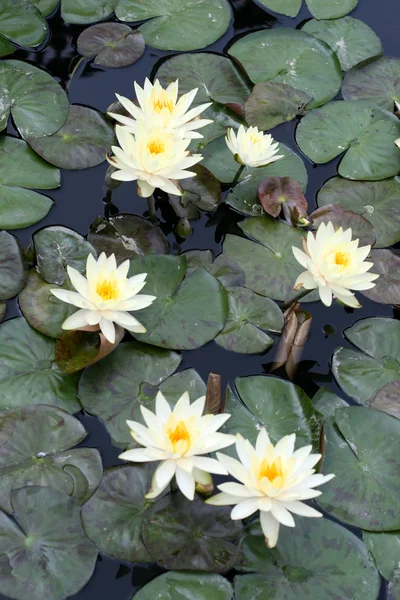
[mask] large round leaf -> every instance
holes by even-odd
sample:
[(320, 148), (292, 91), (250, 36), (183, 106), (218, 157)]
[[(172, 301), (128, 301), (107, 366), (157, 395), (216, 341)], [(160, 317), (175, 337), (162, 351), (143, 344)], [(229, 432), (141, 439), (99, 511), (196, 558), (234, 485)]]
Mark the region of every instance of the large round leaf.
[(377, 391), (390, 382), (400, 379), (400, 321), (386, 318), (368, 318), (359, 321), (345, 331), (345, 337), (364, 352), (355, 351), (347, 348), (338, 348), (333, 356), (332, 365), (332, 371), (338, 383), (347, 394), (363, 404), (368, 405)]
[(2, 433), (2, 443), (0, 447), (0, 509), (12, 513), (10, 498), (11, 490), (34, 485), (48, 486), (59, 490), (73, 497), (81, 503), (85, 503), (98, 487), (102, 477), (102, 465), (99, 452), (93, 448), (69, 449), (79, 443), (86, 437), (87, 433), (80, 421), (62, 410), (57, 408), (38, 404), (0, 412), (0, 429)]
[(400, 256), (396, 252), (389, 250), (376, 250), (372, 249), (370, 255), (370, 259), (374, 265), (371, 271), (379, 274), (379, 278), (375, 281), (375, 285), (372, 289), (363, 291), (362, 294), (378, 303), (400, 305)]
[(313, 98), (306, 108), (312, 108), (324, 104), (335, 97), (341, 87), (342, 77), (341, 69), (337, 56), (326, 43), (302, 31), (281, 28), (259, 31), (242, 37), (230, 47), (229, 54), (238, 60), (246, 70), (251, 80), (255, 83), (270, 81), (286, 84), (310, 94)]
[(83, 106), (73, 105), (70, 109), (68, 118), (62, 128), (53, 135), (34, 139), (29, 138), (29, 143), (36, 152), (46, 160), (58, 167), (71, 170), (82, 169), (93, 167), (105, 161), (114, 139), (113, 127), (99, 112)]
[(381, 533), (363, 532), (363, 538), (364, 542), (372, 554), (379, 570), (385, 579), (389, 581), (391, 580), (399, 568), (400, 560), (400, 532), (387, 532)]
[(100, 3), (99, 0), (62, 0), (61, 5), (61, 15), (64, 21), (68, 23), (81, 24), (85, 24), (92, 23), (106, 19), (111, 16), (117, 0), (102, 0)]
[(224, 326), (228, 310), (227, 296), (224, 288), (216, 278), (204, 269), (198, 269), (185, 277), (187, 265), (185, 257), (169, 256), (149, 256), (131, 261), (130, 276), (145, 272), (148, 273), (144, 292), (157, 297), (151, 306), (135, 314), (148, 331), (144, 334), (134, 334), (137, 339), (161, 347), (184, 350), (189, 350), (197, 348), (214, 339)]
[(380, 584), (379, 575), (366, 547), (354, 534), (337, 524), (326, 519), (308, 519), (296, 516), (296, 525), (294, 529), (286, 527), (281, 528), (277, 548), (272, 550), (266, 548), (264, 536), (253, 527), (243, 542), (243, 568), (254, 573), (235, 576), (235, 600), (260, 600), (271, 598), (282, 600), (307, 600), (311, 599), (326, 600), (350, 598), (354, 600), (376, 600), (379, 594)]
[(373, 59), (356, 66), (347, 73), (343, 83), (342, 93), (345, 100), (362, 100), (372, 102), (389, 111), (393, 111), (395, 102), (400, 102), (400, 59), (385, 56), (377, 59)]
[(300, 10), (302, 4), (302, 0), (260, 0), (261, 4), (267, 8), (272, 10), (277, 13), (286, 15), (290, 17), (296, 17)]
[(58, 6), (59, 2), (59, 0), (31, 0), (34, 4), (39, 10), (41, 12), (43, 16), (47, 17), (48, 16), (55, 11)]
[(353, 407), (337, 409), (335, 415), (335, 422), (339, 432), (331, 425), (325, 424), (325, 443), (323, 463), (323, 472), (335, 473), (335, 478), (325, 485), (322, 494), (318, 499), (318, 503), (325, 510), (337, 518), (351, 525), (374, 531), (400, 529), (400, 420), (383, 412), (361, 407)]
[(45, 337), (30, 327), (23, 318), (15, 318), (0, 325), (0, 409), (10, 408), (32, 404), (43, 403), (59, 407), (70, 413), (78, 412), (81, 407), (77, 397), (77, 375), (64, 375), (58, 368), (54, 360), (54, 353), (55, 341)]
[(169, 0), (119, 0), (115, 10), (117, 18), (122, 21), (134, 22), (150, 19), (138, 28), (143, 34), (146, 44), (164, 50), (188, 51), (203, 48), (215, 42), (225, 33), (228, 28), (232, 15), (229, 3), (225, 0)]
[(336, 52), (341, 64), (343, 70), (346, 71), (361, 62), (371, 57), (375, 57), (383, 53), (381, 41), (372, 29), (362, 21), (349, 17), (345, 17), (341, 19), (327, 20), (319, 20), (313, 19), (307, 22), (301, 29), (324, 41)]
[(205, 504), (203, 499), (198, 496), (192, 501), (187, 500), (182, 494), (170, 494), (152, 506), (149, 512), (149, 516), (143, 524), (142, 534), (145, 545), (150, 554), (151, 558), (167, 569), (192, 570), (215, 572), (225, 572), (230, 570), (237, 561), (239, 552), (238, 539), (242, 532), (242, 525), (240, 521), (232, 521), (230, 517), (231, 507), (213, 507)]
[(176, 572), (172, 571), (159, 576), (138, 591), (131, 600), (153, 600), (156, 598), (159, 600), (178, 600), (179, 597), (187, 599), (206, 600), (232, 600), (233, 590), (231, 584), (224, 578), (216, 574)]
[(69, 106), (68, 98), (60, 85), (47, 73), (27, 63), (15, 60), (1, 61), (0, 68), (1, 93), (0, 112), (0, 131), (7, 126), (8, 119), (11, 114), (18, 130), (24, 138), (33, 138), (51, 135), (60, 129), (64, 124), (68, 116)]
[(96, 563), (97, 551), (95, 547), (87, 538), (83, 530), (80, 517), (80, 510), (75, 501), (56, 489), (45, 487), (33, 486), (14, 490), (11, 495), (11, 502), (16, 522), (0, 511), (0, 563), (2, 575), (2, 593), (17, 600), (42, 600), (46, 598), (53, 600), (63, 600), (77, 593), (91, 577)]
[(376, 182), (352, 181), (339, 177), (333, 177), (320, 190), (318, 196), (318, 205), (322, 206), (333, 203), (344, 207), (360, 214), (371, 222), (375, 232), (376, 238), (375, 248), (383, 248), (397, 243), (400, 239), (400, 181), (397, 177)]
[(337, 19), (346, 15), (354, 9), (355, 9), (358, 3), (358, 0), (306, 0), (306, 3), (312, 15), (317, 19)]
[(22, 249), (17, 239), (12, 235), (4, 231), (0, 231), (0, 301), (11, 298), (17, 294), (25, 285), (27, 277), (27, 273)]
[(326, 163), (346, 152), (339, 165), (338, 170), (339, 174), (349, 179), (374, 181), (384, 179), (396, 175), (400, 169), (400, 152), (394, 142), (400, 137), (400, 121), (396, 116), (370, 103), (361, 101), (335, 101), (308, 114), (301, 120), (296, 132), (296, 139), (302, 151), (314, 162), (319, 164)]
[(312, 401), (314, 407), (319, 413), (323, 415), (325, 421), (329, 421), (330, 422), (334, 420), (334, 416), (336, 409), (348, 406), (348, 403), (327, 388), (321, 387), (315, 395), (313, 396)]
[(371, 402), (370, 407), (379, 410), (383, 411), (400, 419), (400, 379), (397, 380), (388, 383), (381, 388), (375, 395)]
[(90, 58), (95, 56), (94, 63), (106, 67), (121, 67), (130, 65), (134, 63), (143, 55), (145, 48), (145, 43), (142, 34), (138, 31), (133, 31), (129, 26), (118, 23), (109, 23), (96, 24), (83, 31), (80, 35), (77, 41), (78, 52), (83, 56)]
[(17, 44), (23, 46), (34, 47), (40, 45), (46, 38), (48, 34), (48, 26), (40, 11), (31, 0), (2, 0), (0, 7), (0, 33)]
[(150, 557), (142, 541), (142, 523), (150, 503), (144, 497), (151, 487), (151, 481), (154, 465), (147, 464), (142, 465), (115, 467), (105, 470), (103, 478), (99, 488), (90, 500), (85, 505), (82, 512), (82, 520), (86, 533), (102, 552), (115, 558), (132, 562), (150, 562)]
[(350, 228), (352, 231), (352, 239), (359, 239), (359, 246), (374, 246), (376, 239), (375, 233), (371, 223), (361, 214), (345, 208), (339, 204), (328, 204), (317, 209), (311, 213), (310, 218), (313, 230), (318, 230), (319, 226), (323, 223), (327, 224), (331, 222), (336, 230), (341, 227), (345, 231)]
[(16, 48), (7, 39), (0, 35), (0, 57), (4, 57), (9, 55), (15, 52)]

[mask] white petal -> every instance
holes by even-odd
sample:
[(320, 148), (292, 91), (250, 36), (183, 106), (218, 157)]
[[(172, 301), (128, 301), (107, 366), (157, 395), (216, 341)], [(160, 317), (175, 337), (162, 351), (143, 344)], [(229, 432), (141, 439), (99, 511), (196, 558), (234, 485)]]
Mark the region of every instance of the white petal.
[(219, 485), (218, 487), (221, 491), (230, 495), (236, 496), (240, 498), (253, 498), (256, 496), (262, 496), (262, 492), (257, 492), (241, 484), (233, 482), (227, 482)]
[(84, 277), (75, 269), (67, 265), (67, 272), (72, 284), (79, 294), (87, 298), (88, 296), (88, 282), (85, 277)]
[(195, 486), (195, 481), (192, 475), (186, 472), (179, 468), (177, 468), (176, 473), (176, 478), (177, 484), (179, 488), (186, 497), (190, 500), (194, 500)]
[(155, 406), (156, 414), (157, 418), (164, 422), (168, 419), (171, 414), (171, 409), (169, 404), (161, 392), (160, 391), (157, 393)]
[(260, 522), (263, 533), (268, 543), (268, 548), (274, 548), (277, 543), (279, 535), (279, 531), (280, 525), (278, 520), (269, 512), (260, 511)]
[(160, 464), (154, 474), (155, 480), (157, 487), (161, 488), (165, 488), (174, 476), (177, 469), (176, 466), (176, 462), (173, 460), (166, 460)]
[(271, 507), (271, 512), (274, 517), (282, 524), (289, 527), (294, 527), (295, 523), (293, 518), (289, 511), (287, 510), (276, 501), (273, 501)]
[(231, 475), (237, 479), (242, 483), (246, 485), (249, 479), (248, 474), (246, 470), (242, 464), (237, 460), (227, 455), (222, 454), (217, 452), (217, 457), (219, 461), (228, 471)]
[(76, 312), (66, 319), (62, 324), (62, 328), (66, 330), (73, 330), (87, 325), (87, 315), (91, 312), (82, 308)]
[(99, 325), (102, 332), (105, 337), (110, 343), (114, 343), (115, 341), (115, 329), (114, 325), (111, 321), (107, 319), (102, 317), (99, 322)]
[(258, 510), (257, 500), (253, 498), (247, 499), (241, 502), (234, 507), (231, 513), (231, 519), (236, 520), (243, 519), (248, 517)]
[(240, 498), (224, 493), (219, 493), (206, 500), (206, 504), (217, 506), (233, 505), (238, 503), (242, 501), (242, 498)]
[(319, 292), (320, 298), (323, 303), (324, 304), (329, 307), (332, 303), (332, 293), (331, 288), (327, 285), (323, 285), (325, 286), (319, 286)]
[(216, 460), (211, 458), (198, 456), (193, 456), (192, 461), (193, 465), (197, 468), (201, 470), (205, 471), (209, 473), (224, 475), (228, 475), (227, 470)]
[(322, 514), (311, 507), (298, 501), (281, 501), (282, 506), (295, 514), (306, 517), (322, 517)]
[(73, 291), (66, 290), (58, 288), (53, 288), (49, 291), (61, 301), (71, 304), (77, 307), (92, 310), (95, 308), (94, 305), (85, 298), (78, 293)]
[(128, 450), (119, 455), (118, 459), (125, 460), (135, 462), (150, 462), (159, 459), (149, 456), (148, 449), (146, 448), (139, 448), (135, 449)]
[(257, 437), (256, 446), (256, 452), (259, 458), (261, 459), (265, 453), (266, 449), (270, 442), (270, 441), (269, 437), (265, 428), (262, 428), (259, 433)]

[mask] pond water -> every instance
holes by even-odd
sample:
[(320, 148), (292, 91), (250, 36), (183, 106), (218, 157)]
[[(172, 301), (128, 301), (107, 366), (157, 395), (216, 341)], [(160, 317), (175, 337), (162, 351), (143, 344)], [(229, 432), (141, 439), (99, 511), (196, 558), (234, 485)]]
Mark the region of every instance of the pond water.
[[(88, 61), (81, 63), (71, 79), (71, 71), (77, 63), (76, 39), (85, 27), (65, 24), (58, 13), (49, 19), (51, 38), (48, 44), (38, 52), (17, 51), (13, 57), (45, 68), (67, 89), (70, 102), (95, 108), (104, 113), (115, 98), (115, 92), (131, 98), (134, 80), (141, 85), (165, 57), (175, 54), (147, 47), (142, 58), (132, 66), (115, 69), (97, 67)], [(106, 200), (105, 173), (108, 165), (104, 163), (96, 167), (81, 171), (62, 171), (61, 188), (47, 193), (56, 202), (47, 217), (37, 225), (14, 232), (24, 248), (28, 246), (35, 230), (51, 225), (62, 225), (71, 228), (86, 236), (90, 226), (98, 215), (106, 216), (122, 213), (131, 213), (147, 217), (147, 201), (137, 196), (135, 183), (125, 184), (112, 192), (112, 203)], [(389, 305), (377, 304), (363, 297), (361, 310), (354, 310), (335, 304), (329, 309), (319, 302), (306, 305), (313, 318), (311, 332), (294, 381), (311, 396), (323, 385), (347, 400), (351, 404), (355, 402), (335, 384), (330, 368), (333, 352), (339, 346), (350, 346), (342, 332), (361, 318), (376, 316), (399, 318), (399, 311)], [(123, 563), (100, 554), (94, 575), (85, 587), (72, 598), (76, 600), (93, 600), (97, 599), (130, 600), (134, 591), (163, 571), (156, 566)], [(223, 239), (226, 233), (242, 234), (237, 224), (243, 217), (223, 203), (215, 213), (205, 214), (197, 221), (193, 222), (193, 233), (186, 239), (178, 238), (173, 231), (176, 219), (170, 207), (157, 206), (162, 229), (168, 238), (172, 254), (192, 249), (212, 249), (217, 256), (221, 252)], [(210, 370), (221, 374), (223, 387), (238, 376), (253, 375), (269, 373), (274, 355), (274, 348), (262, 355), (248, 355), (232, 353), (212, 342), (196, 350), (183, 352), (183, 359), (179, 369), (195, 368), (206, 382)], [(235, 18), (226, 34), (206, 50), (222, 54), (235, 37), (251, 31), (268, 28), (298, 27), (311, 16), (304, 6), (295, 19), (270, 14), (251, 0), (231, 1)], [(399, 8), (397, 0), (359, 0), (359, 7), (350, 15), (367, 23), (381, 39), (386, 56), (399, 55), (398, 34)], [(100, 449), (104, 467), (121, 464), (118, 458), (121, 449), (113, 447), (106, 429), (100, 420), (87, 414), (77, 415), (90, 433), (82, 445)], [(303, 155), (309, 178), (306, 196), (311, 212), (316, 206), (316, 194), (325, 182), (336, 174), (338, 159), (324, 165), (314, 165)], [(293, 120), (271, 130), (273, 137), (298, 151), (294, 138), (297, 121)], [(7, 319), (20, 315), (17, 300), (8, 300)], [(328, 336), (323, 328), (328, 325), (334, 326), (333, 332)], [(6, 133), (18, 135), (10, 122)], [(380, 598), (387, 598), (383, 585)]]

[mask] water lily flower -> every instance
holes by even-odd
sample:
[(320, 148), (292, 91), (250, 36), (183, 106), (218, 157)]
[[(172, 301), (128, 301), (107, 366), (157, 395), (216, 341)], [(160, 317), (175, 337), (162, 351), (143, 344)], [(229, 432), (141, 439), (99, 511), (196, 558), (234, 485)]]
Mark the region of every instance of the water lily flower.
[(131, 261), (127, 260), (117, 267), (114, 253), (108, 257), (103, 252), (96, 261), (92, 254), (88, 255), (86, 266), (86, 278), (71, 266), (67, 266), (67, 271), (71, 282), (76, 291), (71, 291), (63, 289), (50, 289), (51, 293), (60, 300), (81, 308), (65, 320), (61, 327), (66, 330), (72, 330), (84, 327), (88, 325), (98, 325), (107, 340), (111, 343), (115, 343), (115, 330), (114, 323), (134, 333), (142, 333), (146, 331), (145, 327), (127, 311), (135, 311), (148, 307), (155, 300), (155, 296), (137, 294), (145, 286), (147, 273), (138, 274), (130, 278), (127, 277)]
[(131, 116), (129, 117), (110, 112), (109, 115), (126, 127), (130, 133), (136, 133), (138, 123), (144, 122), (156, 127), (162, 127), (168, 131), (177, 133), (179, 137), (191, 139), (203, 137), (197, 130), (213, 122), (214, 121), (197, 117), (213, 103), (202, 104), (188, 111), (196, 95), (198, 88), (192, 90), (178, 99), (178, 80), (171, 83), (165, 90), (157, 79), (153, 86), (147, 77), (143, 89), (135, 82), (134, 86), (139, 106), (123, 96), (116, 95), (119, 101)]
[(320, 224), (315, 236), (312, 232), (308, 232), (307, 239), (303, 241), (304, 251), (292, 246), (293, 253), (297, 261), (307, 270), (300, 274), (295, 283), (294, 288), (299, 289), (303, 287), (308, 290), (318, 289), (321, 300), (327, 307), (331, 305), (333, 295), (346, 305), (356, 308), (361, 306), (355, 296), (350, 290), (366, 290), (375, 287), (374, 282), (380, 275), (367, 272), (373, 267), (373, 263), (365, 261), (371, 250), (371, 245), (359, 247), (359, 239), (352, 240), (352, 232), (351, 228), (344, 231), (342, 227), (335, 231), (332, 222)]
[(308, 517), (321, 517), (322, 514), (301, 501), (318, 497), (322, 492), (312, 489), (329, 481), (334, 475), (315, 474), (314, 467), (321, 458), (321, 454), (311, 454), (312, 446), (307, 446), (294, 451), (296, 434), (286, 435), (275, 446), (271, 443), (265, 428), (259, 431), (255, 447), (237, 433), (236, 448), (240, 461), (217, 452), (217, 458), (233, 477), (241, 483), (232, 482), (224, 483), (218, 486), (221, 493), (210, 498), (206, 502), (213, 505), (235, 505), (231, 513), (231, 519), (237, 520), (246, 518), (260, 510), (260, 522), (268, 547), (272, 548), (276, 546), (279, 534), (280, 524), (291, 527), (296, 526), (292, 514)]
[(191, 404), (188, 392), (183, 393), (172, 411), (162, 392), (157, 393), (155, 405), (155, 414), (143, 406), (139, 406), (147, 427), (136, 421), (127, 421), (133, 439), (145, 447), (125, 451), (118, 458), (135, 462), (161, 461), (154, 474), (151, 490), (145, 498), (154, 498), (164, 491), (175, 475), (178, 487), (189, 500), (193, 500), (195, 491), (196, 482), (204, 485), (208, 483), (210, 473), (228, 475), (226, 469), (216, 460), (203, 455), (227, 447), (235, 442), (235, 436), (219, 433), (218, 429), (230, 418), (229, 414), (203, 415), (205, 404), (205, 396), (199, 398)]
[(275, 142), (271, 135), (265, 134), (256, 127), (250, 127), (247, 129), (241, 124), (236, 135), (235, 130), (231, 128), (227, 129), (226, 144), (238, 163), (250, 167), (263, 167), (284, 157), (283, 155), (276, 155), (279, 151), (279, 143)]
[(187, 148), (191, 140), (179, 138), (162, 128), (155, 128), (149, 129), (142, 123), (137, 127), (135, 135), (131, 134), (124, 127), (116, 126), (116, 133), (120, 147), (113, 146), (112, 150), (115, 156), (107, 158), (108, 162), (118, 170), (111, 174), (111, 178), (121, 181), (138, 181), (138, 192), (143, 197), (150, 197), (157, 187), (168, 193), (181, 196), (181, 192), (175, 181), (192, 177), (197, 174), (186, 170), (199, 162), (204, 158), (199, 153), (191, 156)]

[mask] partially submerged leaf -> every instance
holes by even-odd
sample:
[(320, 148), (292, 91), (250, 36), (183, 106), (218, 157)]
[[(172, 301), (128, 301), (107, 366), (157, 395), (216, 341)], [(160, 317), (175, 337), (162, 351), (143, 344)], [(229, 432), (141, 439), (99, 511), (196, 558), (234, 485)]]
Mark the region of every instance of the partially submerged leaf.
[(327, 204), (317, 209), (310, 215), (313, 229), (318, 229), (321, 223), (326, 223), (331, 222), (336, 230), (341, 227), (345, 230), (351, 228), (352, 232), (352, 239), (359, 239), (359, 246), (374, 245), (376, 240), (374, 229), (369, 221), (363, 216), (358, 213), (343, 207), (339, 204)]
[(0, 301), (8, 299), (18, 294), (25, 284), (27, 279), (27, 271), (22, 249), (17, 238), (5, 231), (0, 231)]
[(249, 125), (256, 126), (260, 129), (267, 130), (293, 119), (298, 115), (303, 113), (305, 108), (312, 100), (312, 96), (307, 92), (285, 84), (271, 81), (267, 82), (256, 83), (249, 98), (245, 104), (245, 117)]
[(352, 68), (346, 75), (343, 84), (342, 93), (345, 100), (361, 100), (373, 102), (382, 108), (393, 112), (395, 105), (395, 101), (400, 102), (400, 59), (391, 57), (384, 56), (367, 60)]
[(266, 213), (274, 217), (278, 217), (282, 211), (285, 219), (287, 223), (295, 227), (301, 218), (306, 217), (308, 208), (308, 203), (304, 195), (298, 182), (290, 177), (269, 177), (260, 183), (258, 190), (258, 197), (261, 205)]
[(370, 259), (374, 264), (371, 272), (379, 274), (379, 278), (375, 281), (375, 287), (369, 290), (362, 291), (362, 294), (376, 302), (384, 304), (400, 305), (400, 256), (397, 252), (390, 250), (373, 250), (371, 250)]
[(106, 67), (121, 67), (130, 65), (134, 63), (143, 55), (145, 48), (145, 43), (142, 35), (138, 30), (133, 30), (128, 26), (121, 23), (115, 23), (109, 22), (94, 25), (83, 31), (78, 38), (77, 43), (78, 52), (83, 56), (90, 58), (95, 56), (94, 63)]
[(379, 410), (383, 411), (400, 419), (400, 379), (389, 383), (388, 383), (379, 390), (377, 391), (370, 404), (370, 407)]

